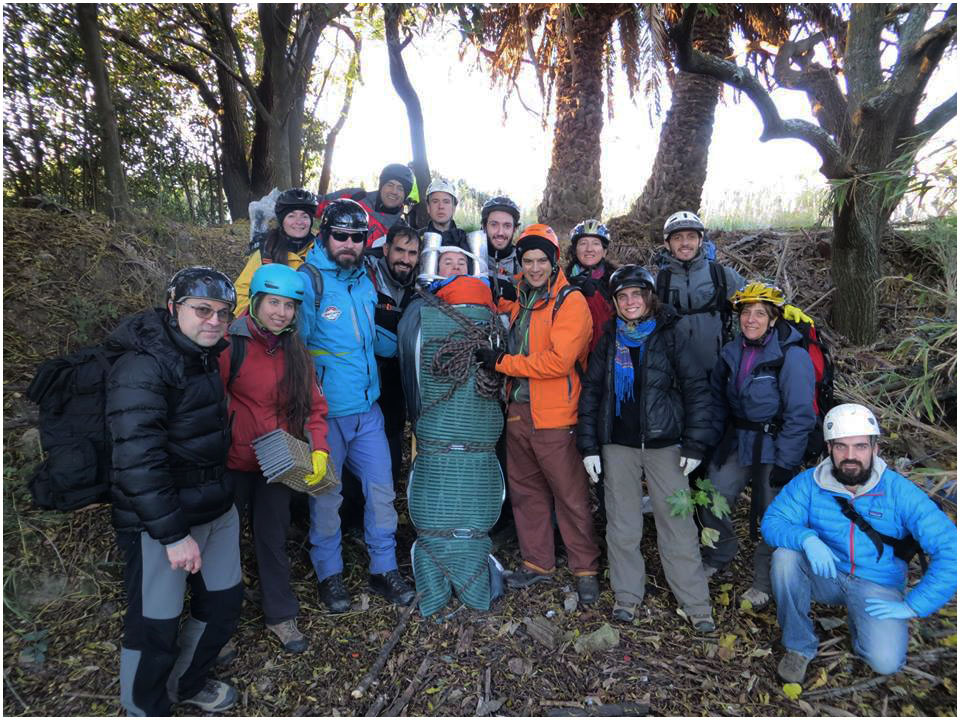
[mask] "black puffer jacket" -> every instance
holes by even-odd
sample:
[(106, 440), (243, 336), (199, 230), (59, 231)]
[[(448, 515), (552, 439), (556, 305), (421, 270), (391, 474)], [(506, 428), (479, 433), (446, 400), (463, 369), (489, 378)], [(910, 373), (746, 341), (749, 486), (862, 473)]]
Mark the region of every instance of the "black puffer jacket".
[[(680, 442), (683, 456), (702, 459), (712, 436), (710, 421), (711, 397), (706, 379), (693, 362), (683, 339), (676, 331), (677, 314), (671, 307), (661, 306), (654, 332), (647, 338), (641, 367), (639, 371), (642, 394), (636, 397), (645, 409), (645, 416), (641, 419), (642, 441), (654, 448)], [(614, 384), (614, 362), (616, 351), (616, 319), (608, 324), (604, 335), (591, 355), (579, 402), (577, 433), (578, 448), (584, 456), (599, 454), (601, 445), (611, 443), (616, 403)]]
[(233, 487), (223, 473), (231, 439), (225, 395), (216, 357), (228, 344), (223, 339), (211, 348), (202, 348), (169, 324), (169, 314), (161, 308), (131, 315), (106, 339), (109, 347), (128, 350), (113, 365), (107, 384), (106, 414), (113, 440), (113, 480), (111, 488), (114, 527), (120, 531), (147, 530), (151, 537), (166, 545), (188, 536), (190, 527), (210, 521), (226, 512), (233, 501)]

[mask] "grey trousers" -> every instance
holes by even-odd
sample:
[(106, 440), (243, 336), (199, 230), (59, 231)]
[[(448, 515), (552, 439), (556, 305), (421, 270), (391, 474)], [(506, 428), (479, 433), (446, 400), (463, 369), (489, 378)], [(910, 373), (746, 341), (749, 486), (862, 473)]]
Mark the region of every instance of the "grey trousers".
[[(718, 568), (722, 568), (729, 564), (737, 554), (738, 542), (731, 515), (719, 519), (705, 507), (698, 508), (700, 520), (703, 526), (718, 530), (720, 535), (715, 548), (703, 548), (703, 558), (705, 563)], [(731, 509), (731, 514), (735, 511), (737, 499), (750, 482), (752, 467), (740, 465), (734, 450), (720, 468), (710, 465), (709, 476), (714, 487), (727, 501)], [(753, 587), (771, 596), (772, 588), (770, 576), (770, 565), (773, 549), (759, 537), (753, 556)], [(773, 464), (766, 464), (761, 467), (763, 482), (768, 483)], [(768, 488), (767, 495), (770, 501), (777, 495), (778, 489)], [(760, 509), (765, 512), (768, 503)], [(757, 521), (758, 528), (763, 515)]]
[(666, 498), (678, 490), (687, 489), (688, 483), (679, 466), (680, 452), (677, 446), (643, 450), (610, 443), (602, 448), (607, 524), (606, 536), (612, 585), (617, 601), (630, 604), (642, 602), (645, 590), (645, 564), (640, 548), (643, 532), (642, 502), (644, 493), (641, 480), (645, 475), (657, 530), (657, 543), (667, 582), (684, 612), (691, 617), (711, 616), (711, 607), (707, 581), (701, 561), (697, 528), (693, 516), (672, 517)]
[[(202, 566), (199, 572), (189, 575), (182, 569), (172, 570), (164, 546), (144, 532), (118, 532), (118, 542), (126, 560), (124, 579), (128, 606), (124, 621), (124, 636), (120, 660), (120, 692), (123, 708), (132, 716), (169, 716), (172, 701), (194, 695), (201, 690), (219, 651), (232, 635), (239, 619), (242, 599), (238, 513), (232, 505), (227, 512), (213, 521), (192, 527), (189, 532), (200, 548)], [(191, 594), (190, 615), (181, 626), (180, 619), (188, 586)]]

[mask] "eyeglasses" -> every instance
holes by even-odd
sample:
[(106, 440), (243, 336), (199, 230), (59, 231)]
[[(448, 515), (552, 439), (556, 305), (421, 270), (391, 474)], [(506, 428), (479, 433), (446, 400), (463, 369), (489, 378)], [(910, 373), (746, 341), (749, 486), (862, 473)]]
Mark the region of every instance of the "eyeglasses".
[(345, 242), (350, 241), (357, 244), (360, 244), (365, 242), (367, 238), (367, 233), (363, 232), (359, 233), (355, 233), (331, 231), (330, 236), (339, 242)]
[(192, 309), (201, 320), (209, 320), (215, 313), (219, 323), (224, 323), (230, 322), (234, 316), (232, 310), (226, 309), (217, 310), (205, 305), (195, 305), (189, 304), (184, 301), (180, 303)]

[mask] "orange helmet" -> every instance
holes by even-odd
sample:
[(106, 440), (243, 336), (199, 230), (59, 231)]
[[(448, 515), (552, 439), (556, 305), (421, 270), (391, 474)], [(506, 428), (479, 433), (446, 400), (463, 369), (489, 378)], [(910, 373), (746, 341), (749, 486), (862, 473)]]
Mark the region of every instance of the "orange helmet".
[(516, 252), (518, 261), (522, 259), (523, 254), (529, 249), (538, 249), (544, 252), (554, 266), (557, 262), (560, 247), (558, 239), (553, 229), (549, 225), (537, 223), (527, 226), (521, 233), (516, 244)]

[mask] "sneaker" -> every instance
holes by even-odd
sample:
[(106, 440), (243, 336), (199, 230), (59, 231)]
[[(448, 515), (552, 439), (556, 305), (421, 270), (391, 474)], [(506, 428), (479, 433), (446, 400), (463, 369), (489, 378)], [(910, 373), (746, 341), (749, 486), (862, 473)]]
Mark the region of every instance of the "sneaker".
[(237, 690), (232, 686), (216, 679), (208, 679), (202, 689), (192, 697), (180, 700), (181, 703), (195, 706), (206, 712), (222, 712), (231, 708), (237, 702)]
[(369, 586), (372, 591), (382, 596), (392, 603), (407, 606), (415, 596), (415, 591), (396, 569), (382, 574), (371, 574), (369, 580)]
[(795, 683), (802, 684), (810, 659), (795, 651), (788, 650), (783, 657), (778, 665), (777, 672), (781, 679), (788, 683)]
[(235, 640), (232, 637), (220, 650), (215, 660), (214, 665), (216, 667), (223, 667), (233, 662), (238, 657), (238, 652)]
[(267, 624), (267, 629), (271, 632), (279, 639), (283, 646), (285, 651), (291, 653), (299, 653), (305, 651), (308, 646), (308, 642), (305, 636), (299, 631), (295, 619), (290, 619), (276, 624)]
[(637, 610), (637, 605), (632, 603), (623, 603), (619, 601), (615, 601), (612, 614), (614, 619), (621, 622), (630, 623), (636, 618)]
[(329, 612), (336, 614), (347, 612), (350, 608), (351, 601), (349, 595), (343, 582), (343, 577), (341, 573), (337, 573), (326, 578), (319, 583), (319, 596), (322, 603), (328, 608)]
[(695, 630), (699, 633), (711, 633), (715, 631), (716, 627), (713, 618), (710, 616), (691, 616), (690, 620)]
[(752, 587), (741, 595), (741, 600), (745, 600), (748, 601), (754, 610), (760, 610), (769, 604), (771, 599), (770, 595), (754, 587)]
[(599, 593), (599, 583), (596, 575), (587, 575), (577, 577), (577, 590), (580, 602), (584, 605), (588, 606), (593, 604), (597, 601)]
[(514, 589), (519, 589), (528, 587), (541, 582), (547, 582), (552, 578), (552, 574), (537, 573), (525, 567), (523, 567), (506, 577), (506, 583), (509, 588)]

